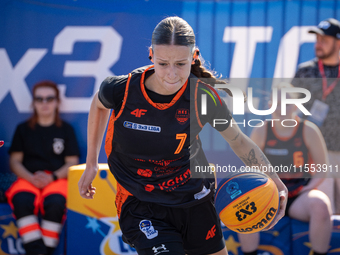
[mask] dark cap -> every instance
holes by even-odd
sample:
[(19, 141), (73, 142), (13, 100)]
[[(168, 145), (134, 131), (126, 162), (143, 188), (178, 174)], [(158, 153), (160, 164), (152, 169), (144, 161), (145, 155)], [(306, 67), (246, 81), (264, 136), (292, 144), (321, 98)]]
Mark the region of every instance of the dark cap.
[(329, 18), (320, 22), (317, 27), (313, 28), (308, 31), (310, 33), (314, 33), (322, 35), (327, 35), (337, 38), (335, 39), (340, 39), (340, 22), (337, 20), (333, 18)]

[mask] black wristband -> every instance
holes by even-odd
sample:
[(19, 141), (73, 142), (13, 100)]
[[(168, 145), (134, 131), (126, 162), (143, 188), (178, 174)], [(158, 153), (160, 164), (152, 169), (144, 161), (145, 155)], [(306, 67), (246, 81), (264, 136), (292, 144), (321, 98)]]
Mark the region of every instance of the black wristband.
[(58, 177), (57, 176), (53, 171), (52, 176), (54, 181), (58, 180)]

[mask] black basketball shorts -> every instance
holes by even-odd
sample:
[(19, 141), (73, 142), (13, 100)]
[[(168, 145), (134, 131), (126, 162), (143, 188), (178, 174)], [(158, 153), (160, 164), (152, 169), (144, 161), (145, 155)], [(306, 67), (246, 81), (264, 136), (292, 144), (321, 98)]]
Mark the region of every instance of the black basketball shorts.
[(202, 255), (214, 253), (220, 251), (225, 247), (225, 243), (222, 232), (219, 218), (216, 213), (212, 197), (206, 201), (188, 208), (177, 208), (158, 205), (154, 203), (144, 202), (140, 201), (134, 197), (129, 197), (125, 202), (122, 208), (119, 222), (123, 236), (123, 240), (135, 248), (140, 255), (152, 255), (165, 253), (175, 255)]

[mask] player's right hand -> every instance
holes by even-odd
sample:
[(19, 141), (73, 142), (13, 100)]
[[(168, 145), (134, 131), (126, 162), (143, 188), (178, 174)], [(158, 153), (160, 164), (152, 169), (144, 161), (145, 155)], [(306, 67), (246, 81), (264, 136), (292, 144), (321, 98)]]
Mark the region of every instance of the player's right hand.
[(97, 168), (91, 167), (87, 167), (86, 165), (86, 168), (81, 177), (78, 183), (78, 187), (79, 191), (81, 197), (88, 199), (93, 199), (94, 197), (96, 188), (92, 186), (92, 182), (94, 179), (97, 173), (98, 167)]

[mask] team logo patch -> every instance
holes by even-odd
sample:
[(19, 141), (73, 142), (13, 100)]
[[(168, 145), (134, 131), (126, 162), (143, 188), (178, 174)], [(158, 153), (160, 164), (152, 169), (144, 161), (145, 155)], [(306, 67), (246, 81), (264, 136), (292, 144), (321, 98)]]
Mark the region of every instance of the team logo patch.
[(187, 122), (190, 116), (189, 111), (188, 109), (177, 109), (176, 114), (175, 116), (179, 124), (183, 125), (184, 124)]
[(157, 126), (147, 125), (135, 123), (127, 121), (126, 120), (123, 124), (124, 127), (127, 128), (137, 130), (143, 131), (152, 132), (160, 133), (161, 131), (161, 127)]
[(302, 145), (302, 138), (298, 137), (294, 139), (294, 143), (295, 147), (301, 147)]
[(64, 150), (64, 139), (58, 138), (54, 138), (53, 143), (53, 149), (54, 153), (58, 155), (62, 153)]
[(139, 223), (139, 227), (142, 232), (146, 235), (147, 239), (152, 239), (158, 236), (158, 231), (154, 229), (150, 220), (143, 220)]
[(233, 199), (239, 195), (243, 193), (241, 192), (243, 191), (239, 190), (239, 184), (236, 182), (230, 181), (232, 182), (229, 182), (226, 188), (227, 193), (230, 195), (231, 199)]
[(277, 144), (277, 140), (269, 140), (267, 143), (268, 146), (273, 147)]

